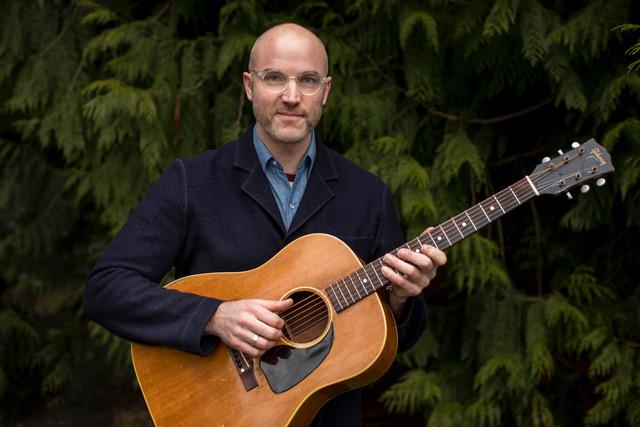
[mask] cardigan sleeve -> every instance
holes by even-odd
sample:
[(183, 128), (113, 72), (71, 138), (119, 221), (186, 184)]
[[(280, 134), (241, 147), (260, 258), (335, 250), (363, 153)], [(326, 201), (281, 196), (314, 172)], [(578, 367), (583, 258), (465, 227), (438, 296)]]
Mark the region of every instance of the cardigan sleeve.
[[(404, 308), (403, 312), (396, 320), (398, 332), (398, 351), (402, 352), (407, 350), (417, 342), (426, 328), (428, 313), (426, 304), (423, 295), (410, 298)], [(372, 259), (375, 259), (400, 246), (405, 242), (400, 226), (398, 217), (389, 190), (385, 187), (382, 198), (383, 212), (381, 222), (378, 227), (378, 232), (375, 239)]]
[(182, 161), (176, 160), (150, 190), (105, 251), (90, 274), (84, 290), (84, 308), (87, 316), (115, 334), (129, 340), (148, 344), (168, 346), (199, 354), (209, 354), (220, 339), (216, 337), (203, 335), (203, 328), (222, 301), (160, 287), (159, 283), (174, 264), (185, 238), (185, 230), (188, 212), (188, 196), (185, 170)]

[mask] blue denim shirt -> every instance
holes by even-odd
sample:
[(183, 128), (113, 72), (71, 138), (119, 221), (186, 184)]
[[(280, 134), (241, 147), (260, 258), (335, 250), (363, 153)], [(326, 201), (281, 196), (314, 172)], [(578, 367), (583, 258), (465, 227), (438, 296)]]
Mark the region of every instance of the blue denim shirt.
[(255, 126), (253, 127), (253, 141), (259, 160), (261, 166), (268, 179), (270, 186), (276, 200), (286, 230), (288, 230), (298, 208), (304, 194), (312, 167), (315, 160), (316, 154), (315, 131), (312, 132), (311, 142), (308, 149), (298, 167), (294, 181), (292, 186), (285, 174), (282, 166), (273, 156), (266, 146), (260, 139)]

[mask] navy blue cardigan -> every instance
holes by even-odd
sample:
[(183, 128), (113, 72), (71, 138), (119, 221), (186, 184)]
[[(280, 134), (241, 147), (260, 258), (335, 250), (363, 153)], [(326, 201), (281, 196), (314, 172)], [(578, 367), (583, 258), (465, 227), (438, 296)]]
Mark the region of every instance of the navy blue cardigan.
[[(244, 271), (261, 265), (294, 239), (307, 234), (319, 232), (335, 235), (349, 245), (362, 260), (369, 262), (403, 243), (399, 222), (388, 190), (380, 180), (329, 149), (317, 137), (317, 155), (303, 199), (288, 231), (284, 227), (276, 203), (256, 154), (250, 129), (237, 140), (196, 156), (175, 161), (152, 187), (104, 253), (89, 276), (84, 293), (85, 312), (87, 316), (123, 338), (134, 341), (172, 347), (199, 354), (209, 354), (219, 341), (218, 337), (202, 335), (204, 327), (222, 301), (168, 290), (158, 285), (167, 272), (175, 266), (175, 277), (207, 272)], [(400, 350), (407, 348), (418, 339), (426, 324), (426, 307), (422, 298), (413, 298), (398, 323)]]

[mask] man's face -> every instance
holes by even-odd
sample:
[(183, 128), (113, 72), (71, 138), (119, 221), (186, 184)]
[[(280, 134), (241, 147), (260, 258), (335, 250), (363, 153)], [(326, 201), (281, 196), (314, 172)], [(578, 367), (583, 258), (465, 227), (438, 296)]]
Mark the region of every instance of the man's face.
[[(312, 131), (319, 121), (330, 90), (331, 82), (330, 76), (316, 94), (308, 96), (303, 95), (298, 91), (296, 79), (288, 79), (285, 90), (280, 93), (273, 93), (254, 72), (244, 72), (243, 77), (247, 96), (252, 103), (259, 136), (267, 144), (308, 142)], [(261, 71), (268, 69), (281, 71), (285, 76), (296, 77), (306, 72), (314, 72), (323, 77), (326, 72), (326, 58), (319, 42), (304, 35), (293, 33), (276, 34), (261, 43), (254, 53), (253, 64), (255, 71)]]

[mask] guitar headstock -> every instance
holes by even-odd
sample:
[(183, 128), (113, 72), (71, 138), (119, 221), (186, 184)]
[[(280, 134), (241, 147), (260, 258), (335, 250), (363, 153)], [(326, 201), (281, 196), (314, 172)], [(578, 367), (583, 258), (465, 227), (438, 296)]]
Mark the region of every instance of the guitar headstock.
[[(603, 185), (605, 181), (603, 175), (610, 173), (614, 170), (609, 153), (592, 138), (583, 144), (573, 143), (571, 151), (561, 154), (553, 159), (545, 158), (542, 163), (537, 166), (529, 177), (539, 194), (560, 194), (581, 184), (583, 193), (588, 191), (589, 187), (586, 183), (595, 179), (598, 186)], [(567, 197), (571, 198), (571, 194), (567, 193)]]

